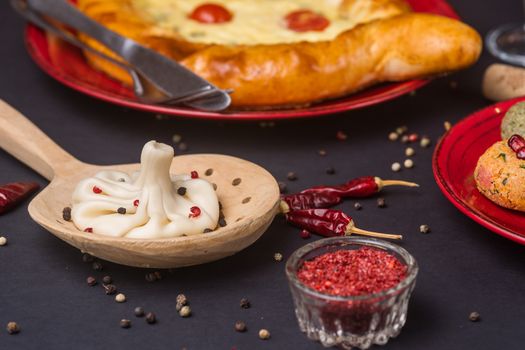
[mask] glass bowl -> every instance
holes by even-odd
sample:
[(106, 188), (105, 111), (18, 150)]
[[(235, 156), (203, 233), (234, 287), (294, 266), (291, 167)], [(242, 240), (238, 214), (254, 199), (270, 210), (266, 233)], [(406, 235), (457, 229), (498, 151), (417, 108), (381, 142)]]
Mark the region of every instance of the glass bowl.
[[(362, 349), (368, 349), (372, 344), (385, 345), (389, 339), (398, 335), (406, 321), (407, 309), (411, 293), (415, 286), (416, 277), (418, 272), (418, 266), (415, 260), (405, 249), (386, 241), (371, 238), (351, 237), (335, 237), (320, 240), (306, 245), (294, 252), (286, 263), (286, 271), (295, 307), (295, 311), (301, 331), (305, 332), (309, 339), (319, 341), (324, 347), (338, 346), (344, 349), (351, 349), (355, 347)], [(304, 261), (309, 260), (325, 253), (337, 251), (342, 249), (349, 250), (357, 249), (364, 246), (381, 249), (395, 256), (399, 261), (407, 266), (407, 275), (400, 283), (389, 289), (377, 293), (355, 296), (338, 296), (321, 293), (303, 284), (297, 277), (297, 272)]]

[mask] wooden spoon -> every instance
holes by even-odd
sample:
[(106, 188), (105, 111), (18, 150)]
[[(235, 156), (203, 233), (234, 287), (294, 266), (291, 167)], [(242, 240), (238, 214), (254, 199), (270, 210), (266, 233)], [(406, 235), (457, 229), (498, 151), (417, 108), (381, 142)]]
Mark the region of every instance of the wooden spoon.
[[(174, 157), (171, 168), (171, 173), (188, 173), (193, 170), (198, 171), (201, 177), (217, 185), (217, 194), (223, 206), (223, 211), (227, 225), (210, 233), (192, 236), (149, 240), (113, 237), (84, 232), (77, 229), (72, 222), (65, 221), (62, 217), (63, 208), (71, 205), (71, 195), (77, 183), (82, 179), (89, 177), (102, 170), (118, 170), (130, 173), (139, 169), (139, 164), (129, 164), (106, 166), (93, 165), (81, 162), (62, 149), (26, 118), (0, 99), (0, 147), (52, 182), (32, 200), (28, 208), (30, 216), (39, 224), (59, 238), (83, 251), (103, 259), (131, 266), (165, 268), (194, 265), (208, 262), (232, 255), (255, 242), (267, 229), (278, 212), (279, 204), (279, 188), (273, 176), (263, 168), (250, 162), (230, 156), (211, 154), (185, 155)], [(208, 176), (204, 175), (209, 168), (214, 172)], [(142, 145), (137, 145), (137, 158)]]

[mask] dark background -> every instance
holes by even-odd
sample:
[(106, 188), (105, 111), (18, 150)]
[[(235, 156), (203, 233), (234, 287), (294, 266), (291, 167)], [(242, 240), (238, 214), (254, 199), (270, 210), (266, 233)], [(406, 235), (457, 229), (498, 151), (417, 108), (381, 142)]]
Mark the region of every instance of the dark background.
[[(287, 172), (295, 171), (300, 179), (288, 183), (291, 192), (322, 183), (337, 183), (363, 174), (418, 181), (421, 189), (393, 189), (384, 193), (389, 208), (377, 209), (375, 198), (362, 200), (363, 210), (356, 213), (350, 200), (340, 207), (355, 217), (359, 226), (373, 230), (404, 233), (406, 238), (401, 244), (415, 256), (420, 266), (420, 272), (409, 310), (408, 321), (400, 336), (387, 345), (387, 349), (523, 349), (525, 340), (525, 254), (523, 247), (494, 234), (465, 217), (448, 202), (435, 184), (431, 168), (432, 149), (416, 147), (415, 168), (392, 174), (390, 164), (405, 159), (403, 145), (390, 143), (386, 135), (396, 127), (405, 124), (413, 131), (431, 136), (434, 145), (442, 133), (444, 120), (455, 122), (490, 103), (480, 95), (482, 71), (494, 60), (486, 52), (473, 68), (435, 81), (415, 94), (369, 108), (320, 118), (277, 122), (274, 128), (262, 128), (258, 122), (222, 122), (171, 118), (159, 120), (153, 115), (100, 102), (62, 86), (41, 72), (28, 57), (22, 39), (23, 21), (12, 12), (6, 0), (0, 6), (0, 97), (29, 117), (61, 146), (83, 161), (101, 164), (136, 162), (143, 144), (150, 139), (171, 143), (172, 134), (181, 134), (189, 147), (187, 153), (211, 152), (228, 154), (248, 159), (265, 167), (279, 180), (285, 180)], [(306, 242), (279, 217), (259, 241), (236, 255), (207, 265), (167, 271), (164, 279), (155, 283), (145, 282), (144, 275), (148, 271), (104, 262), (104, 272), (96, 272), (81, 260), (80, 252), (54, 237), (32, 221), (25, 209), (26, 204), (0, 218), (0, 233), (9, 239), (8, 246), (0, 247), (0, 349), (91, 349), (95, 348), (216, 349), (320, 349), (321, 345), (308, 340), (298, 329), (284, 271), (284, 262), (274, 262), (274, 252), (282, 252), (285, 258)], [(452, 4), (462, 17), (483, 35), (495, 25), (523, 19), (520, 1), (495, 1), (453, 0)], [(34, 180), (46, 186), (45, 180), (4, 152), (0, 150), (0, 183)], [(128, 302), (120, 304), (104, 294), (101, 286), (88, 287), (84, 280), (91, 274), (99, 278), (110, 273), (118, 288), (128, 296)], [(182, 291), (190, 298), (193, 316), (182, 320), (175, 311), (175, 296)], [(152, 326), (133, 316), (133, 308), (139, 305), (158, 314), (159, 323)], [(4, 328), (12, 319), (21, 325), (22, 333), (10, 337)], [(249, 331), (242, 334), (232, 330), (235, 320), (245, 320)], [(260, 328), (270, 329), (271, 339), (263, 342), (256, 337)], [(479, 311), (483, 321), (474, 324), (468, 320), (469, 312)], [(250, 299), (253, 308), (242, 310), (238, 305), (242, 296)], [(132, 329), (119, 328), (119, 320), (124, 317), (132, 319)], [(338, 141), (335, 136), (338, 129), (349, 133), (348, 141)], [(419, 234), (419, 224), (429, 224), (432, 232), (427, 235)], [(336, 175), (327, 175), (324, 170), (332, 165), (336, 170)], [(321, 147), (327, 151), (325, 158), (316, 154)], [(449, 87), (452, 81), (457, 82), (456, 90)]]

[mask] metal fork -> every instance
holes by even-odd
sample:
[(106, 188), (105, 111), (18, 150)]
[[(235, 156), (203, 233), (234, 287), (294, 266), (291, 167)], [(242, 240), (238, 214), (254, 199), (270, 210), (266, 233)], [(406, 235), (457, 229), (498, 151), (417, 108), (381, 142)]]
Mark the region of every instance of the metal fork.
[(113, 58), (83, 43), (74, 35), (66, 30), (58, 27), (53, 24), (28, 7), (26, 0), (11, 0), (11, 4), (14, 9), (28, 21), (41, 28), (57, 36), (63, 40), (83, 50), (87, 50), (107, 60), (125, 70), (130, 74), (133, 82), (133, 90), (138, 99), (149, 104), (183, 104), (197, 109), (209, 111), (219, 111), (227, 108), (231, 100), (228, 96), (225, 101), (224, 94), (232, 93), (232, 90), (221, 90), (214, 88), (194, 92), (190, 95), (179, 98), (175, 98), (168, 92), (164, 89), (160, 88), (157, 83), (145, 74), (135, 69), (131, 65)]

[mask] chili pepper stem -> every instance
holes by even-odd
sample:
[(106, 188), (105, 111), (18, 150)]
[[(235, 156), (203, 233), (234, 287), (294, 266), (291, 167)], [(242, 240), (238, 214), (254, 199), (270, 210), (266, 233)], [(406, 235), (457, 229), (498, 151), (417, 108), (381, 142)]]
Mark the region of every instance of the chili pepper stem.
[(399, 180), (383, 180), (378, 177), (374, 177), (375, 181), (378, 187), (378, 191), (380, 191), (383, 187), (390, 186), (397, 186), (416, 187), (420, 187), (417, 183)]
[(360, 229), (356, 227), (355, 226), (352, 220), (347, 227), (346, 230), (346, 235), (349, 236), (353, 234), (357, 234), (367, 236), (389, 239), (401, 240), (402, 239), (402, 235), (390, 234), (381, 233), (377, 232)]
[(284, 214), (290, 212), (290, 207), (284, 200), (280, 200), (279, 208), (281, 213)]

